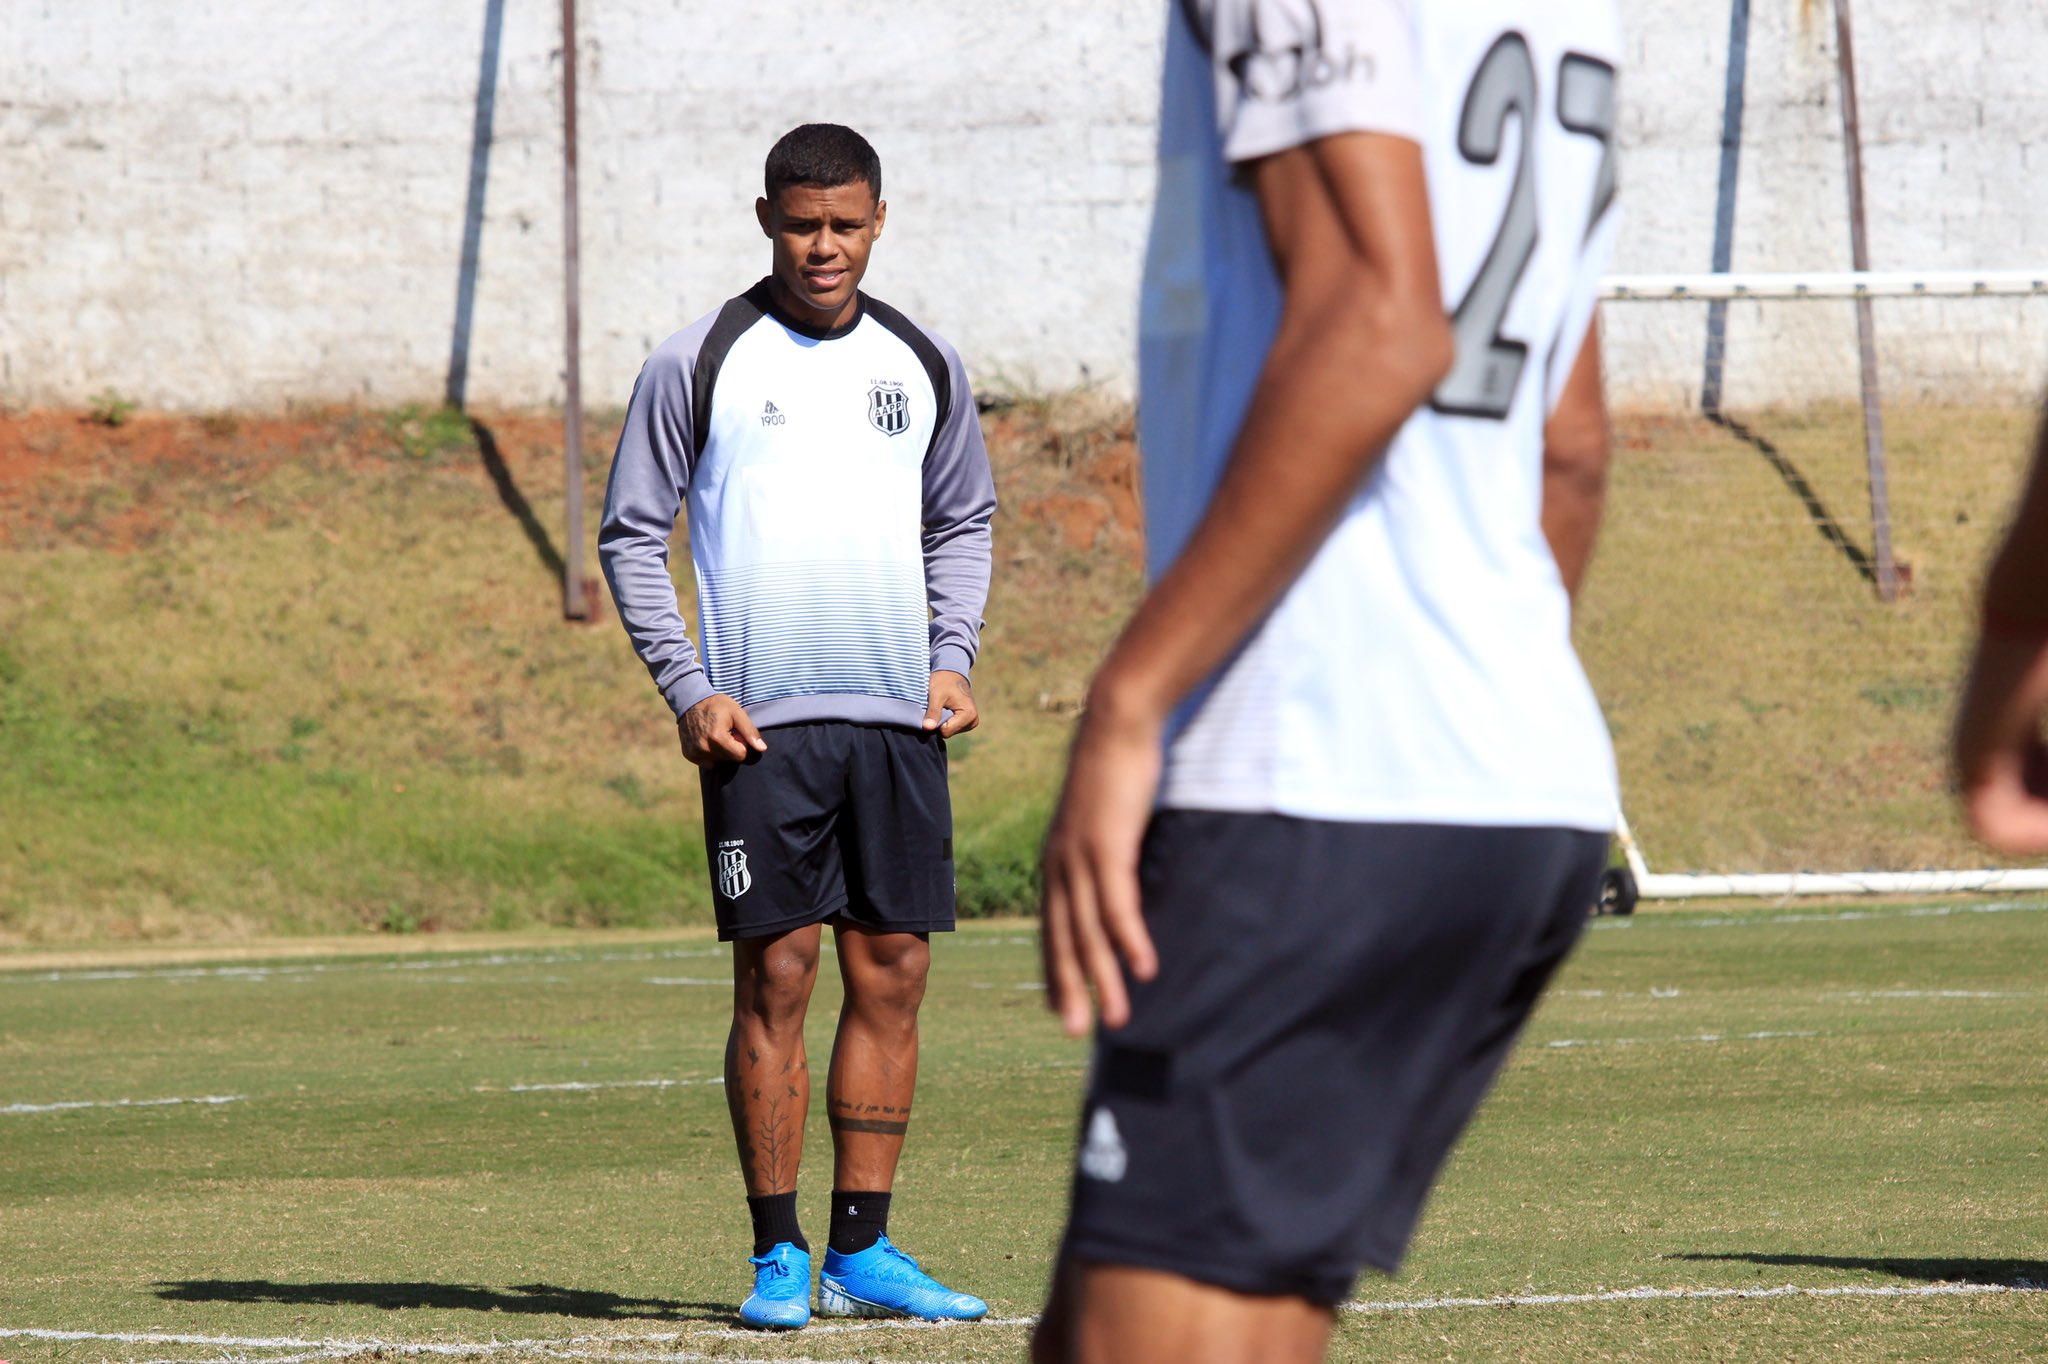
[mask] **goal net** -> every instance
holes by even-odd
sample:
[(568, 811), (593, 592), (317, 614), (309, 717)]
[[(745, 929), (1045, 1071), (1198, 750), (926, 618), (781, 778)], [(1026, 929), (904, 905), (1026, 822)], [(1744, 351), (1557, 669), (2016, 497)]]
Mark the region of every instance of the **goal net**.
[[(2002, 867), (1968, 839), (1952, 799), (1945, 744), (1983, 567), (2002, 531), (2025, 467), (2048, 361), (2048, 274), (1979, 274), (1632, 277), (1610, 279), (1601, 319), (1615, 450), (1602, 542), (1579, 609), (1577, 638), (1615, 737), (1635, 879), (1645, 895), (2048, 888), (2048, 874)], [(1859, 340), (1859, 310), (1867, 310), (1867, 346)]]

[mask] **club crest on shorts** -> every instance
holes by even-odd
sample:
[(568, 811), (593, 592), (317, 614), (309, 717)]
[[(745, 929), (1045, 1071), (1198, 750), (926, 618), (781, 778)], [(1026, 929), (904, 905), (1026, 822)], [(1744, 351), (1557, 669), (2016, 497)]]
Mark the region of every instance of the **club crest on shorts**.
[(886, 435), (899, 435), (908, 430), (910, 424), (909, 397), (902, 383), (888, 381), (877, 381), (868, 390), (868, 419), (875, 428)]
[(717, 850), (719, 892), (728, 900), (734, 900), (745, 894), (753, 883), (742, 839), (721, 843)]

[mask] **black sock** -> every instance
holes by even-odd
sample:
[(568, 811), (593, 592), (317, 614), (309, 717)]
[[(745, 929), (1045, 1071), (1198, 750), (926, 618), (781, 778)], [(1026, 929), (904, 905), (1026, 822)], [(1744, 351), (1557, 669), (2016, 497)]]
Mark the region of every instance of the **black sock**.
[(856, 1254), (871, 1247), (886, 1231), (891, 1196), (890, 1192), (868, 1192), (835, 1190), (832, 1195), (829, 1235), (830, 1248), (843, 1255)]
[(787, 1242), (808, 1253), (809, 1246), (799, 1227), (796, 1206), (796, 1192), (748, 1198), (747, 1202), (753, 1228), (755, 1256), (764, 1255), (777, 1244)]

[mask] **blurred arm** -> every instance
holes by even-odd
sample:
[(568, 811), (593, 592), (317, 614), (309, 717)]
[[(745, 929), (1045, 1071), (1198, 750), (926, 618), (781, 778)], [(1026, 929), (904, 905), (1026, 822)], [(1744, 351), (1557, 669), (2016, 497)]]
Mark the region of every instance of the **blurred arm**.
[(1954, 757), (1964, 814), (1973, 834), (1995, 850), (2016, 855), (2048, 854), (2048, 751), (2041, 739), (2041, 717), (2048, 704), (2048, 409), (2044, 409), (2031, 470), (2014, 521), (1988, 574), (1983, 597), (1983, 617), (1956, 719)]
[(1603, 394), (1598, 322), (1590, 323), (1571, 373), (1544, 430), (1542, 528), (1558, 564), (1567, 592), (1575, 599), (1592, 556), (1605, 501), (1610, 450), (1610, 436)]

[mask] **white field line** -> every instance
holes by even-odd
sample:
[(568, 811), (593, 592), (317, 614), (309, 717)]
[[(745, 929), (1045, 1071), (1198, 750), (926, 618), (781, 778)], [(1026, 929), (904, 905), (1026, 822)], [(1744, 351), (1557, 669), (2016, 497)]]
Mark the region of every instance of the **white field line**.
[(662, 1078), (627, 1081), (601, 1082), (573, 1082), (518, 1084), (499, 1087), (484, 1085), (473, 1086), (473, 1092), (482, 1093), (579, 1092), (611, 1089), (662, 1088), (685, 1086), (721, 1085), (726, 1083), (722, 1077), (687, 1079)]
[[(725, 1364), (933, 1364), (928, 1360), (892, 1360), (872, 1353), (831, 1360), (810, 1354), (777, 1354), (773, 1356), (751, 1356), (747, 1354), (699, 1354), (694, 1350), (560, 1350), (544, 1341), (505, 1341), (502, 1349), (496, 1340), (492, 1346), (453, 1346), (443, 1354), (492, 1354), (506, 1350), (550, 1360), (603, 1360), (608, 1364), (710, 1364), (715, 1360)], [(198, 1361), (174, 1356), (160, 1360), (139, 1360), (138, 1364), (313, 1364), (313, 1360), (341, 1360), (362, 1354), (377, 1356), (417, 1356), (418, 1350), (381, 1341), (340, 1341), (330, 1350), (308, 1350), (299, 1354), (257, 1354), (251, 1357), (212, 1353)], [(761, 1331), (744, 1331), (749, 1339), (762, 1339)]]
[(1634, 998), (1647, 997), (1657, 999), (1673, 999), (1681, 997), (1682, 991), (1675, 987), (1653, 987), (1646, 991), (1588, 989), (1576, 990), (1554, 990), (1549, 992), (1552, 997), (1597, 999), (1604, 998)]
[(664, 977), (652, 977), (645, 980), (647, 985), (668, 987), (719, 986), (731, 987), (732, 981), (728, 978)]
[[(17, 1103), (0, 1106), (0, 1117), (93, 1109), (153, 1108), (186, 1105), (216, 1106), (246, 1101), (247, 1095), (209, 1095), (190, 1097), (172, 1097), (146, 1100), (124, 1099), (108, 1101), (65, 1101), (43, 1104)], [(502, 1087), (486, 1085), (472, 1086), (472, 1092), (483, 1093), (571, 1092), (629, 1088), (662, 1088), (725, 1084), (723, 1077), (685, 1079), (666, 1078), (608, 1082), (570, 1082), (508, 1085)]]
[[(0, 970), (0, 986), (137, 980), (240, 979), (259, 981), (277, 978), (350, 973), (425, 973), (538, 966), (637, 963), (724, 957), (725, 948), (682, 948), (659, 951), (570, 953), (499, 953), (482, 956), (375, 962), (345, 962), (205, 967), (105, 968), (45, 971)], [(1646, 917), (1662, 927), (1701, 928), (1755, 927), (1807, 923), (1843, 923), (1904, 918), (1939, 918), (1973, 914), (2048, 912), (2048, 903), (1995, 902), (1979, 905), (1954, 905), (1737, 916), (1700, 917), (1690, 914), (1654, 914)], [(1036, 936), (1012, 935), (997, 937), (961, 936), (948, 943), (946, 950), (1038, 946)], [(1603, 917), (1588, 924), (1588, 931), (1620, 931), (1638, 926), (1638, 918)]]
[[(375, 1339), (318, 1341), (294, 1337), (234, 1337), (141, 1332), (129, 1333), (0, 1327), (0, 1338), (69, 1343), (189, 1345), (221, 1349), (301, 1352), (281, 1358), (274, 1352), (260, 1356), (250, 1364), (290, 1364), (370, 1353), (411, 1357), (536, 1353), (565, 1359), (691, 1361), (715, 1357), (680, 1351), (628, 1353), (614, 1347), (681, 1345), (694, 1340), (761, 1340), (760, 1333), (729, 1328), (607, 1337), (587, 1335), (553, 1339), (493, 1340), (473, 1342), (401, 1342)], [(1635, 1288), (1584, 1293), (1528, 1294), (1348, 1302), (1341, 1311), (1381, 1314), (1500, 1308), (1572, 1306), (1654, 1301), (1764, 1300), (1794, 1298), (1924, 1299), (2048, 1293), (2048, 1286), (2023, 1280), (2010, 1285), (1938, 1284), (1903, 1286), (1848, 1285), (1831, 1287), (1711, 1288)], [(873, 1321), (810, 1326), (802, 1336), (912, 1330), (957, 1331), (1034, 1325), (1036, 1316), (988, 1319), (978, 1324)], [(720, 1351), (716, 1358), (744, 1361), (747, 1357)], [(179, 1359), (156, 1364), (188, 1364)], [(828, 1364), (807, 1358), (804, 1364)]]
[[(679, 948), (656, 951), (571, 953), (565, 952), (507, 953), (398, 961), (289, 963), (273, 965), (227, 965), (215, 967), (95, 968), (46, 971), (0, 971), (0, 985), (156, 980), (236, 979), (252, 981), (349, 973), (420, 973), (562, 965), (641, 963), (727, 957), (729, 949), (721, 948)], [(946, 949), (1023, 946), (1036, 947), (1037, 938), (1025, 936), (983, 937), (969, 936), (950, 941)], [(681, 979), (651, 983), (730, 983), (725, 980), (702, 982)]]
[(1647, 921), (1659, 927), (1695, 929), (1775, 926), (1788, 924), (1843, 923), (1918, 918), (1944, 918), (1964, 915), (2048, 912), (2048, 903), (1995, 902), (1979, 905), (1950, 905), (1842, 910), (1835, 912), (1814, 912), (1734, 916), (1697, 917), (1689, 913), (1654, 913), (1646, 916), (1602, 917), (1587, 924), (1587, 931), (1627, 930)]
[[(1034, 1326), (1038, 1318), (1034, 1315), (1009, 1318), (988, 1317), (974, 1323), (925, 1321), (912, 1319), (856, 1320), (822, 1323), (816, 1319), (801, 1331), (803, 1337), (818, 1335), (861, 1334), (877, 1330), (950, 1331), (971, 1331), (984, 1328), (1020, 1328)], [(741, 1328), (712, 1328), (689, 1335), (691, 1339), (758, 1340), (762, 1337), (758, 1331)]]
[(2047, 1293), (2048, 1286), (2021, 1280), (2013, 1285), (1941, 1284), (1906, 1286), (1867, 1286), (1805, 1287), (1676, 1289), (1647, 1287), (1576, 1294), (1541, 1294), (1345, 1303), (1342, 1310), (1375, 1313), (1410, 1312), (1497, 1307), (1571, 1306), (1617, 1302), (1789, 1298), (1920, 1298)]
[(215, 1095), (192, 1097), (175, 1097), (146, 1100), (123, 1099), (110, 1101), (73, 1101), (44, 1104), (17, 1103), (0, 1107), (0, 1115), (22, 1115), (86, 1109), (121, 1108), (146, 1108), (185, 1105), (221, 1105), (244, 1101), (245, 1095)]
[[(0, 1327), (0, 1340), (19, 1339), (64, 1343), (106, 1343), (199, 1346), (220, 1349), (302, 1352), (282, 1358), (275, 1354), (260, 1355), (263, 1364), (288, 1364), (295, 1360), (335, 1358), (373, 1352), (398, 1356), (431, 1357), (510, 1353), (540, 1353), (563, 1358), (604, 1359), (700, 1359), (712, 1356), (667, 1353), (628, 1356), (603, 1347), (682, 1345), (697, 1341), (732, 1340), (763, 1341), (761, 1331), (722, 1327), (685, 1332), (663, 1332), (615, 1336), (583, 1335), (561, 1338), (534, 1338), (469, 1342), (404, 1342), (372, 1338), (364, 1340), (213, 1336), (151, 1332), (110, 1332)], [(942, 1332), (1032, 1326), (1036, 1315), (1012, 1318), (989, 1318), (974, 1324), (903, 1320), (874, 1320), (811, 1324), (801, 1337), (896, 1331)], [(720, 1352), (718, 1359), (741, 1359), (746, 1357)], [(829, 1363), (800, 1356), (804, 1364)], [(872, 1362), (876, 1357), (864, 1354), (857, 1359)]]
[(229, 979), (264, 980), (275, 978), (364, 973), (422, 973), (561, 965), (644, 963), (722, 957), (725, 953), (717, 949), (682, 948), (653, 952), (497, 954), (376, 962), (284, 963), (273, 965), (238, 965), (209, 967), (110, 968), (45, 971), (0, 971), (0, 985), (155, 980)]
[(1549, 1049), (1666, 1045), (1671, 1044), (1714, 1044), (1741, 1041), (1756, 1041), (1819, 1037), (1822, 1033), (1806, 1030), (1792, 1031), (1763, 1031), (1731, 1035), (1709, 1033), (1661, 1038), (1559, 1039), (1547, 1042), (1543, 1045)]
[[(872, 1354), (831, 1360), (802, 1354), (760, 1357), (729, 1353), (708, 1354), (689, 1350), (625, 1351), (556, 1348), (544, 1342), (507, 1342), (507, 1347), (552, 1360), (609, 1361), (613, 1364), (708, 1364), (712, 1361), (727, 1361), (731, 1364), (769, 1364), (770, 1360), (802, 1364), (942, 1364), (938, 1361), (890, 1360)], [(199, 1360), (173, 1357), (136, 1362), (140, 1364), (310, 1364), (314, 1361), (333, 1361), (369, 1353), (378, 1356), (416, 1356), (422, 1352), (414, 1347), (381, 1342), (338, 1342), (335, 1346), (293, 1354), (248, 1356), (210, 1355)], [(490, 1346), (454, 1346), (438, 1352), (465, 1355), (493, 1353), (499, 1346), (495, 1342)], [(747, 1332), (750, 1339), (760, 1340), (760, 1332)]]
[[(175, 1357), (140, 1361), (136, 1364), (313, 1364), (313, 1360), (340, 1360), (369, 1353), (380, 1358), (449, 1354), (527, 1354), (548, 1360), (607, 1360), (612, 1364), (707, 1364), (715, 1359), (732, 1364), (770, 1364), (770, 1360), (785, 1360), (790, 1364), (898, 1364), (870, 1353), (834, 1361), (804, 1353), (779, 1356), (747, 1356), (740, 1354), (699, 1354), (694, 1350), (564, 1350), (547, 1341), (494, 1341), (476, 1346), (403, 1346), (386, 1341), (334, 1341), (334, 1346), (292, 1354), (260, 1354), (246, 1357), (221, 1354), (197, 1360)], [(744, 1331), (752, 1339), (762, 1339), (761, 1331)], [(901, 1364), (929, 1364), (905, 1359)]]
[(2041, 997), (2041, 992), (2033, 991), (1902, 990), (1847, 991), (1827, 992), (1820, 996), (1823, 1000), (1856, 999), (2028, 999)]
[[(1939, 989), (1893, 989), (1889, 990), (1824, 991), (1816, 997), (1824, 1001), (1894, 999), (1907, 1000), (1932, 999), (1981, 1000), (2004, 999), (2033, 999), (2048, 996), (2048, 992)], [(1677, 988), (1653, 987), (1646, 991), (1590, 989), (1561, 989), (1548, 992), (1552, 999), (1626, 999), (1647, 998), (1664, 1000), (1681, 998), (1684, 992)]]

